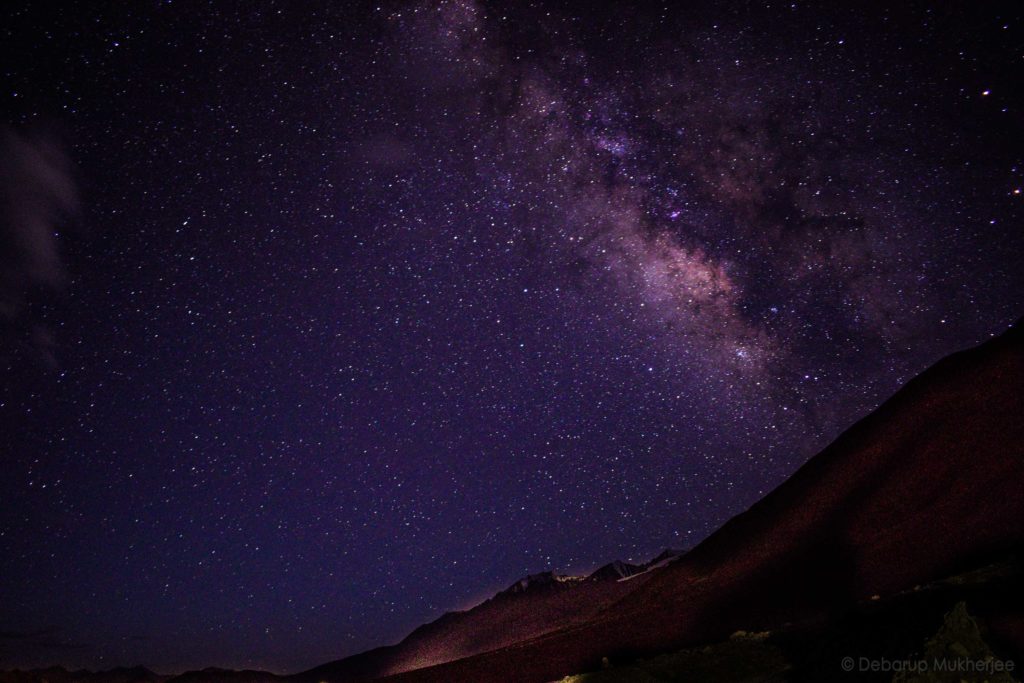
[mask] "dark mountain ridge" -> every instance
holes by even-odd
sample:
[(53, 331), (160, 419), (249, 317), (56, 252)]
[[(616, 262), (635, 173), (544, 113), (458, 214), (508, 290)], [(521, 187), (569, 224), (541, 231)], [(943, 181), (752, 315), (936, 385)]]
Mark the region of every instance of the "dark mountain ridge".
[[(556, 680), (571, 673), (599, 668), (603, 658), (626, 659), (652, 655), (726, 637), (734, 631), (777, 628), (781, 625), (823, 623), (839, 618), (872, 596), (884, 597), (1001, 558), (1024, 546), (1024, 370), (1024, 326), (1018, 325), (978, 347), (943, 359), (910, 382), (875, 411), (855, 424), (769, 495), (733, 519), (691, 551), (583, 622), (538, 636), (525, 636), (509, 647), (387, 679), (397, 681), (479, 680), (511, 683)], [(984, 617), (1001, 626), (997, 637), (1024, 652), (1023, 605), (1006, 601)]]
[(469, 610), (445, 613), (439, 619), (419, 627), (398, 644), (378, 648), (297, 674), (304, 681), (360, 681), (440, 663), (506, 646), (525, 634), (536, 636), (559, 627), (580, 623), (603, 607), (621, 598), (681, 554), (680, 550), (667, 549), (648, 562), (632, 564), (616, 560), (584, 576), (563, 575), (551, 571), (528, 575)]
[[(669, 550), (643, 565), (614, 561), (581, 578), (546, 572), (527, 576), (470, 610), (449, 613), (416, 629), (402, 641), (282, 678), (297, 683), (351, 683), (378, 679), (406, 683), (461, 680), (518, 683), (551, 681), (576, 672), (600, 668), (603, 661), (627, 661), (722, 639), (737, 630), (783, 629), (793, 633), (816, 633), (829, 624), (843, 624), (865, 604), (885, 604), (924, 585), (1019, 554), (1024, 545), (1024, 374), (1024, 326), (1020, 322), (1004, 334), (973, 349), (948, 356), (912, 380), (875, 411), (853, 425), (779, 487), (685, 554)], [(995, 639), (1016, 652), (1024, 653), (1024, 603), (1001, 594), (999, 600), (981, 600), (979, 618), (990, 624)], [(30, 672), (10, 672), (0, 675), (0, 683), (165, 683), (168, 679), (143, 669), (139, 679), (103, 678), (107, 673), (76, 672), (44, 678)], [(179, 683), (271, 681), (279, 677), (259, 672), (203, 671), (169, 679)]]

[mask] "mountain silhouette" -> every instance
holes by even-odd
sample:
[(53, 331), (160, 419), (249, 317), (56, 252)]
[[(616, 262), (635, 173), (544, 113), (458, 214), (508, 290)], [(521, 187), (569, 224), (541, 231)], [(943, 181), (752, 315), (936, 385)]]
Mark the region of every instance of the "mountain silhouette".
[[(556, 680), (572, 673), (600, 668), (603, 662), (648, 656), (722, 638), (739, 629), (756, 630), (796, 624), (811, 625), (838, 619), (865, 600), (878, 599), (1008, 556), (1024, 545), (1024, 330), (1020, 322), (1005, 333), (973, 349), (948, 356), (905, 385), (875, 411), (856, 423), (775, 490), (726, 524), (691, 551), (638, 583), (619, 599), (574, 624), (561, 626), (539, 636), (524, 632), (515, 644), (455, 661), (386, 678), (394, 683), (465, 680), (521, 683)], [(997, 637), (1024, 652), (1024, 630), (1019, 603), (1004, 605), (1004, 613), (990, 615), (1001, 630)]]
[[(54, 669), (0, 673), (0, 683), (213, 683), (234, 682), (351, 683), (374, 680), (402, 683), (473, 681), (496, 683), (542, 683), (607, 665), (728, 639), (730, 635), (788, 629), (793, 633), (819, 632), (844, 624), (870, 604), (894, 605), (885, 618), (909, 625), (922, 601), (911, 598), (922, 585), (955, 585), (946, 578), (1020, 556), (1024, 546), (1024, 326), (1021, 321), (1005, 333), (973, 349), (948, 356), (905, 385), (875, 411), (858, 421), (772, 492), (686, 553), (670, 550), (643, 564), (612, 561), (584, 577), (545, 572), (527, 576), (472, 609), (448, 613), (418, 628), (398, 644), (375, 649), (290, 676), (206, 669), (168, 678), (140, 668), (94, 673)], [(981, 601), (978, 615), (1005, 649), (1024, 654), (1024, 601), (1002, 595)]]

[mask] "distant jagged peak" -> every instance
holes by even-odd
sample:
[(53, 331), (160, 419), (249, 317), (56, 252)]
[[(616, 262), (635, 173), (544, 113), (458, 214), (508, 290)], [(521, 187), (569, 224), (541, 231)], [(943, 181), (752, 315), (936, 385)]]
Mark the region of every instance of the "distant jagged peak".
[(646, 566), (627, 563), (620, 560), (616, 560), (598, 568), (587, 576), (587, 579), (593, 581), (616, 580), (632, 576), (645, 570)]
[(585, 579), (583, 577), (559, 574), (552, 571), (547, 571), (525, 576), (500, 593), (495, 597), (507, 595), (516, 595), (536, 590), (540, 588), (567, 587)]
[(666, 565), (684, 554), (685, 550), (667, 548), (651, 560), (638, 564), (617, 560), (610, 562), (583, 576), (560, 574), (551, 570), (527, 575), (499, 593), (495, 597), (518, 595), (533, 591), (540, 588), (569, 587), (587, 581), (617, 581), (624, 580)]

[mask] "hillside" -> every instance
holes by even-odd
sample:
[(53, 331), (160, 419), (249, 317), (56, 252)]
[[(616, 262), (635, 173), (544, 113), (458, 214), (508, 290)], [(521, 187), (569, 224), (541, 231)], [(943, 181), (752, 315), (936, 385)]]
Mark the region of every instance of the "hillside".
[[(615, 604), (607, 606), (584, 622), (535, 639), (525, 634), (515, 646), (387, 679), (396, 682), (466, 680), (509, 682), (545, 681), (600, 667), (603, 657), (614, 661), (671, 651), (688, 645), (719, 640), (738, 629), (755, 630), (795, 624), (816, 625), (839, 619), (874, 594), (883, 597), (1007, 555), (1024, 544), (1024, 419), (1024, 328), (1019, 324), (1006, 333), (974, 349), (947, 357), (907, 384), (876, 411), (859, 421), (773, 492)], [(1020, 604), (1005, 600), (984, 615), (995, 625), (996, 637), (1019, 652), (1024, 650)]]

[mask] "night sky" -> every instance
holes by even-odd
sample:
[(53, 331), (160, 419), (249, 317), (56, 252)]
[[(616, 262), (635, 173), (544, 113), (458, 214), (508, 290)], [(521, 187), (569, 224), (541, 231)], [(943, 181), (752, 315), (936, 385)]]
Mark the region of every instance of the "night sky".
[(150, 1), (97, 6), (7, 2), (0, 11), (0, 193), (0, 666), (145, 664), (164, 673), (211, 665), (294, 671), (395, 640), (446, 610), (470, 606), (529, 572), (585, 571), (614, 558), (645, 560), (667, 547), (690, 547), (778, 484), (816, 451), (939, 357), (997, 335), (1023, 313), (1024, 13), (976, 2), (938, 9), (903, 2), (895, 12), (799, 3), (615, 7), (454, 3), (380, 4)]

